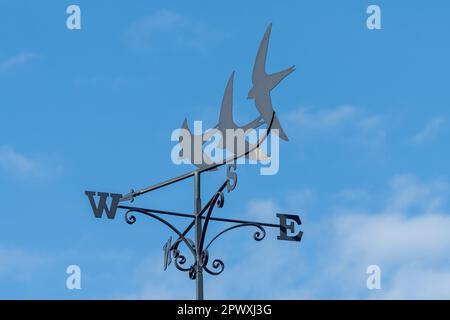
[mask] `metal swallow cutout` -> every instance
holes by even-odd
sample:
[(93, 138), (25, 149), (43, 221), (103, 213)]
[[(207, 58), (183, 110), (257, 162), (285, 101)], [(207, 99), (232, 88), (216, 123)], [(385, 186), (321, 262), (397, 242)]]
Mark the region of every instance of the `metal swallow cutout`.
[[(266, 63), (269, 41), (272, 25), (270, 24), (266, 30), (259, 47), (254, 64), (252, 75), (252, 87), (248, 93), (248, 99), (254, 99), (256, 108), (260, 114), (257, 118), (242, 126), (237, 125), (234, 120), (233, 111), (233, 103), (234, 71), (230, 74), (223, 96), (219, 116), (219, 120), (217, 125), (201, 134), (194, 135), (189, 128), (187, 122), (186, 118), (180, 128), (188, 131), (189, 149), (180, 153), (180, 158), (184, 158), (199, 168), (204, 168), (215, 162), (204, 151), (204, 145), (214, 136), (218, 133), (220, 137), (216, 147), (227, 150), (233, 154), (238, 158), (244, 155), (246, 158), (254, 160), (270, 160), (269, 156), (257, 145), (248, 141), (245, 136), (236, 134), (241, 140), (236, 143), (234, 138), (230, 139), (226, 134), (228, 130), (240, 131), (246, 133), (259, 127), (265, 123), (268, 125), (272, 122), (271, 128), (274, 133), (278, 134), (281, 139), (288, 141), (287, 135), (282, 128), (279, 119), (274, 113), (270, 92), (285, 78), (296, 69), (294, 65), (282, 71), (271, 74), (267, 74), (266, 69)], [(179, 141), (181, 145), (181, 137)]]
[[(269, 40), (272, 26), (270, 23), (264, 35), (259, 48), (255, 62), (252, 75), (252, 80), (253, 86), (248, 94), (248, 99), (254, 99), (256, 107), (260, 113), (265, 122), (269, 124), (274, 110), (273, 109), (270, 93), (282, 80), (295, 70), (295, 66), (292, 66), (282, 71), (271, 74), (266, 74), (266, 62)], [(281, 125), (276, 115), (275, 116), (274, 122), (271, 130), (278, 129), (279, 135), (281, 139), (288, 141), (288, 138), (281, 126)]]

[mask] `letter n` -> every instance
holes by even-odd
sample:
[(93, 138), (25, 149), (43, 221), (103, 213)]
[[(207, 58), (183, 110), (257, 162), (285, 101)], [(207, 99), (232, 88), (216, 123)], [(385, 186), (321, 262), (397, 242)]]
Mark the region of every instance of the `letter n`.
[[(101, 218), (104, 211), (109, 219), (114, 219), (119, 202), (122, 197), (122, 194), (109, 193), (101, 192), (85, 191), (85, 195), (88, 196), (90, 203), (92, 209), (96, 218)], [(109, 197), (113, 198), (111, 200), (110, 206), (108, 209), (107, 198)], [(96, 195), (99, 197), (98, 206), (95, 202), (94, 196)]]

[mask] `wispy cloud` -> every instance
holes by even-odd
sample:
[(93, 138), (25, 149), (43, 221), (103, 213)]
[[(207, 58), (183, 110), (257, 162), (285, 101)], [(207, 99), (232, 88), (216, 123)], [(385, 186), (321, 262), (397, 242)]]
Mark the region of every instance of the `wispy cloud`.
[(14, 279), (20, 281), (29, 281), (39, 268), (46, 263), (47, 259), (40, 254), (35, 253), (24, 250), (16, 247), (12, 247), (0, 246), (0, 278), (5, 278)]
[[(125, 294), (123, 292), (119, 293), (113, 298), (126, 299), (188, 299), (192, 298), (194, 291), (193, 281), (189, 279), (187, 273), (177, 271), (173, 265), (173, 263), (165, 272), (162, 267), (162, 254), (145, 258), (136, 268), (132, 274), (132, 280), (136, 283), (138, 288), (136, 292)], [(188, 259), (192, 259), (189, 255)]]
[(294, 209), (304, 211), (312, 207), (315, 203), (318, 197), (318, 196), (314, 190), (309, 188), (302, 188), (304, 189), (293, 190), (287, 193), (285, 197), (279, 201), (275, 201), (275, 199), (267, 198), (262, 198), (252, 199), (247, 203), (246, 210), (246, 216), (251, 219), (254, 219), (258, 221), (271, 221), (276, 219), (275, 214), (280, 212), (287, 211)]
[(384, 143), (386, 136), (386, 131), (384, 125), (384, 119), (380, 116), (364, 116), (356, 122), (356, 127), (358, 135), (358, 141), (365, 143), (369, 143), (373, 145), (380, 145)]
[(371, 197), (369, 191), (363, 188), (348, 188), (350, 189), (346, 189), (336, 192), (333, 196), (334, 198), (340, 201), (351, 202), (353, 203), (358, 202), (363, 202), (367, 203), (367, 202), (370, 198)]
[[(254, 254), (226, 276), (229, 282), (253, 281), (261, 286), (249, 295), (263, 297), (259, 292), (266, 292), (268, 298), (372, 298), (377, 299), (450, 298), (450, 270), (447, 253), (450, 249), (450, 214), (447, 210), (446, 203), (450, 196), (450, 187), (448, 183), (439, 179), (427, 181), (423, 181), (411, 174), (401, 174), (391, 178), (388, 183), (388, 192), (375, 196), (380, 200), (376, 206), (370, 200), (365, 209), (360, 202), (356, 208), (350, 204), (344, 207), (340, 204), (334, 208), (326, 219), (313, 225), (303, 226), (305, 236), (302, 245), (313, 242), (321, 258), (314, 261), (303, 255), (293, 247), (286, 248), (280, 243), (276, 244), (277, 248), (262, 250), (251, 250)], [(366, 287), (366, 267), (373, 264), (380, 265), (382, 272), (382, 290), (369, 291)], [(232, 296), (239, 290), (238, 286), (233, 287), (224, 280), (220, 294)], [(347, 191), (336, 193), (343, 196), (367, 194), (362, 188), (352, 192)], [(259, 272), (241, 272), (248, 267), (250, 259)], [(253, 279), (251, 273), (256, 274), (265, 281)], [(287, 273), (288, 277), (281, 276)]]
[(25, 64), (33, 60), (38, 58), (40, 56), (35, 53), (24, 51), (23, 51), (1, 62), (0, 63), (0, 70), (2, 71), (11, 69)]
[(226, 34), (222, 32), (215, 31), (210, 27), (201, 22), (176, 12), (165, 9), (161, 9), (137, 21), (130, 26), (127, 32), (127, 38), (129, 43), (132, 48), (138, 51), (142, 51), (168, 49), (177, 49), (181, 47), (203, 52), (216, 41), (225, 38)]
[(359, 117), (360, 111), (356, 107), (348, 106), (339, 106), (339, 107), (327, 109), (321, 109), (309, 107), (303, 107), (293, 112), (289, 118), (298, 125), (301, 129), (328, 130), (337, 128), (345, 125)]
[(422, 144), (428, 141), (430, 141), (434, 139), (447, 127), (448, 123), (448, 121), (446, 117), (440, 116), (441, 117), (436, 117), (432, 119), (416, 134), (412, 137), (412, 142), (416, 144)]
[(110, 76), (99, 75), (95, 76), (77, 77), (74, 81), (75, 86), (84, 87), (84, 86), (88, 87), (99, 87), (116, 89), (130, 85), (136, 83), (135, 81), (125, 77), (121, 76)]
[(3, 170), (10, 173), (21, 176), (29, 175), (35, 170), (37, 166), (36, 162), (18, 153), (10, 146), (0, 146), (0, 165)]
[(274, 213), (279, 211), (280, 207), (273, 199), (254, 199), (249, 201), (247, 205), (247, 214), (250, 218), (259, 220), (264, 221), (269, 221), (274, 219)]
[(383, 116), (370, 114), (363, 109), (352, 106), (344, 106), (346, 105), (333, 108), (318, 108), (306, 107), (300, 108), (290, 114), (287, 118), (291, 125), (295, 125), (295, 131), (303, 134), (307, 133), (318, 134), (326, 134), (333, 135), (337, 132), (347, 132), (350, 137), (358, 142), (375, 145), (383, 144), (386, 134)]
[(394, 177), (390, 180), (389, 185), (392, 195), (386, 204), (386, 210), (390, 212), (414, 212), (427, 213), (440, 212), (446, 203), (450, 195), (450, 185), (445, 181), (436, 179), (425, 183), (419, 180), (415, 175), (409, 174), (402, 174)]
[(21, 178), (46, 178), (59, 176), (62, 172), (62, 166), (51, 166), (43, 160), (36, 158), (31, 158), (19, 153), (12, 147), (8, 145), (0, 145), (0, 168), (6, 175)]
[[(450, 249), (450, 215), (447, 211), (446, 202), (450, 198), (449, 184), (441, 180), (422, 181), (412, 174), (403, 174), (392, 177), (388, 184), (389, 192), (383, 197), (379, 196), (381, 209), (373, 209), (371, 204), (365, 208), (348, 206), (336, 208), (329, 227), (331, 247), (322, 266), (322, 272), (341, 281), (332, 281), (328, 276), (320, 280), (322, 290), (334, 288), (338, 297), (355, 298), (392, 298), (399, 299), (422, 298), (450, 298), (450, 271), (447, 254)], [(369, 291), (365, 287), (365, 269), (372, 264), (379, 265), (382, 271), (382, 290)], [(339, 282), (347, 284), (339, 290)]]

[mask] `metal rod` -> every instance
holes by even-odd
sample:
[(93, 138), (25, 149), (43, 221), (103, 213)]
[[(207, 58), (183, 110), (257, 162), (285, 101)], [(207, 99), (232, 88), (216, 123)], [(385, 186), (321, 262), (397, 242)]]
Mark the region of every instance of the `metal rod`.
[[(183, 213), (173, 212), (167, 211), (142, 208), (127, 206), (118, 206), (118, 208), (127, 210), (136, 209), (143, 211), (145, 211), (166, 215), (168, 215), (195, 219), (195, 215)], [(279, 228), (282, 226), (278, 224), (276, 224), (259, 222), (236, 219), (231, 219), (214, 217), (210, 217), (210, 220), (215, 221), (223, 222), (238, 223), (258, 224), (262, 226), (268, 227)], [(182, 233), (184, 237), (190, 229), (190, 228), (189, 228)], [(201, 215), (200, 219), (205, 219), (205, 217)]]
[(200, 246), (202, 231), (202, 220), (200, 215), (201, 211), (201, 183), (200, 172), (195, 172), (194, 179), (194, 201), (195, 223), (195, 237), (196, 259), (196, 296), (197, 300), (204, 300), (203, 283), (203, 277), (202, 268), (203, 270), (202, 261), (202, 254)]
[(154, 185), (146, 188), (141, 189), (137, 191), (133, 191), (123, 196), (120, 201), (122, 202), (131, 200), (135, 197), (158, 189), (169, 185), (186, 179), (191, 177), (195, 175), (195, 171), (191, 171), (182, 175), (172, 178)]

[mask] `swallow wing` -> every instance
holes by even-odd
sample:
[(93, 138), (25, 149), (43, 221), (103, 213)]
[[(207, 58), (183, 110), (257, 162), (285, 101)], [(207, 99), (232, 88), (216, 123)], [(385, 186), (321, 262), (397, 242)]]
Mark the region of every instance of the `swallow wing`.
[[(218, 127), (222, 130), (229, 129), (234, 129), (235, 125), (233, 118), (233, 92), (234, 74), (234, 70), (228, 80), (225, 91), (223, 97), (221, 107), (219, 118), (219, 123)], [(222, 132), (223, 134), (226, 132)]]
[(266, 76), (265, 67), (269, 41), (272, 25), (270, 23), (261, 41), (256, 57), (252, 75), (252, 81), (254, 85), (258, 82), (257, 81), (262, 79)]

